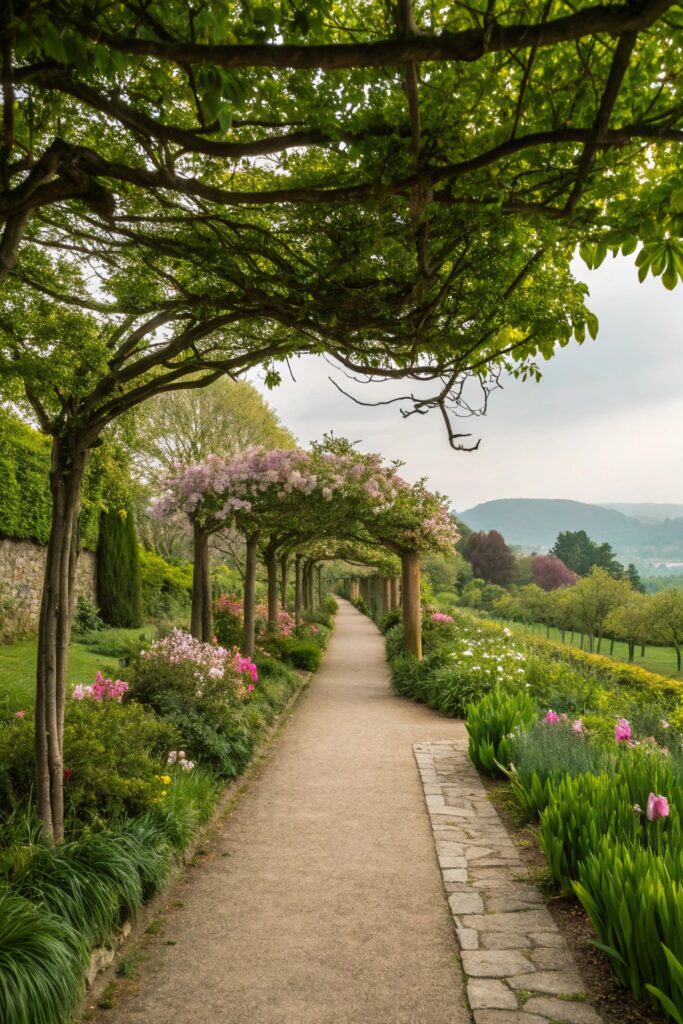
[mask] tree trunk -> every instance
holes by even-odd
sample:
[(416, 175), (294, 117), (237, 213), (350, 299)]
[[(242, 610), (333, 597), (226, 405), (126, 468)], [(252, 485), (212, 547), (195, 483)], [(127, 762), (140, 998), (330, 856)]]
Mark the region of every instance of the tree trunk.
[(280, 560), (281, 582), (281, 604), (283, 611), (287, 611), (287, 590), (288, 584), (289, 554), (283, 554)]
[(641, 646), (641, 655), (640, 653), (641, 658), (644, 658), (645, 656), (646, 648), (644, 644), (642, 645)]
[(295, 558), (295, 623), (297, 627), (301, 625), (303, 620), (303, 590), (302, 567), (302, 556), (298, 553)]
[(268, 608), (268, 633), (277, 634), (279, 626), (278, 588), (277, 571), (277, 548), (274, 541), (271, 541), (265, 551), (265, 561), (267, 573), (267, 582), (268, 596), (267, 600)]
[(398, 608), (400, 603), (399, 592), (399, 581), (397, 577), (391, 577), (390, 582), (390, 606), (391, 610)]
[(420, 572), (419, 557), (416, 552), (403, 552), (401, 556), (402, 572), (404, 647), (407, 652), (414, 655), (418, 660), (422, 660), (421, 608), (420, 603)]
[(323, 605), (323, 583), (322, 576), (323, 568), (322, 564), (317, 566), (317, 580), (318, 602), (320, 608), (322, 609)]
[(54, 438), (53, 442), (50, 475), (50, 487), (52, 498), (51, 526), (46, 556), (38, 630), (38, 650), (35, 715), (35, 744), (36, 800), (46, 838), (59, 842), (64, 838), (64, 788), (63, 739), (68, 653), (76, 594), (76, 571), (79, 549), (78, 523), (80, 511), (80, 489), (89, 451), (84, 441), (76, 438), (68, 440)]
[(205, 642), (211, 642), (213, 635), (212, 602), (209, 555), (209, 536), (206, 532), (197, 522), (193, 524), (193, 572), (191, 622), (191, 632), (193, 636)]
[(255, 600), (258, 542), (258, 533), (254, 533), (247, 538), (246, 563), (244, 597), (244, 612), (242, 653), (249, 657), (253, 657), (255, 649)]
[(314, 578), (315, 563), (310, 560), (306, 562), (305, 577), (305, 604), (308, 611), (313, 612), (315, 603), (314, 596), (313, 576)]
[(674, 648), (676, 653), (677, 665), (677, 672), (680, 674), (682, 670), (682, 662), (681, 649), (680, 645), (676, 644), (675, 643)]
[(628, 663), (631, 664), (634, 662), (635, 640), (628, 640)]
[(611, 638), (610, 645), (610, 657), (612, 657), (614, 653), (615, 639), (616, 638)]

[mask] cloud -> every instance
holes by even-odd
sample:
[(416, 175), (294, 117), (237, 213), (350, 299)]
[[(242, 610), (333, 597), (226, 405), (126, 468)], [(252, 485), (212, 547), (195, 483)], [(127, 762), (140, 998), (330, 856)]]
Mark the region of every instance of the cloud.
[(483, 438), (479, 452), (468, 455), (455, 453), (449, 448), (440, 416), (401, 418), (399, 404), (365, 409), (341, 395), (328, 380), (329, 375), (362, 400), (382, 400), (412, 390), (395, 383), (363, 386), (347, 379), (319, 356), (292, 361), (296, 384), (288, 379), (266, 396), (284, 422), (304, 444), (328, 431), (360, 441), (363, 449), (405, 461), (404, 474), (413, 480), (426, 474), (435, 488), (449, 495), (458, 509), (499, 497), (565, 497), (588, 501), (683, 501), (680, 473), (683, 438), (683, 339), (678, 325), (683, 321), (683, 287), (668, 293), (657, 279), (639, 285), (632, 259), (609, 260), (597, 271), (590, 273), (580, 264), (575, 269), (590, 287), (590, 305), (600, 320), (599, 339), (559, 350), (551, 361), (542, 364), (542, 383), (510, 381), (492, 397), (487, 418), (461, 421), (464, 428)]

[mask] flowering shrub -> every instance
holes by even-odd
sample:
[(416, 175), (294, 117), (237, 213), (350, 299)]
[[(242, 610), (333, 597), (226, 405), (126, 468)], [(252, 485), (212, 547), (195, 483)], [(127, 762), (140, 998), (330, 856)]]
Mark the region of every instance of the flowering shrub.
[[(244, 616), (244, 606), (242, 600), (231, 594), (224, 594), (219, 596), (215, 603), (214, 610), (214, 628), (219, 641), (228, 646), (237, 645), (241, 642)], [(268, 614), (267, 605), (260, 603), (255, 606), (255, 634), (257, 641), (264, 641), (268, 631)], [(289, 636), (293, 634), (295, 629), (295, 621), (293, 616), (286, 611), (280, 609), (278, 613), (278, 635)]]
[(92, 699), (96, 701), (111, 700), (121, 702), (129, 687), (127, 682), (120, 680), (113, 681), (109, 678), (105, 678), (102, 673), (98, 671), (95, 683), (89, 686), (77, 685), (71, 694), (74, 700)]
[(165, 665), (170, 671), (187, 667), (196, 683), (197, 696), (202, 696), (204, 688), (220, 681), (237, 696), (243, 697), (246, 692), (252, 692), (258, 679), (258, 674), (255, 664), (236, 649), (228, 650), (216, 644), (203, 643), (181, 629), (174, 629), (164, 638), (153, 643), (148, 651), (142, 651), (140, 657), (143, 663)]
[(187, 759), (184, 751), (176, 751), (174, 750), (169, 752), (167, 760), (167, 766), (177, 765), (186, 771), (190, 771), (194, 769), (195, 766), (193, 761)]
[(431, 622), (452, 624), (455, 622), (454, 618), (450, 615), (445, 613), (436, 612), (431, 614)]

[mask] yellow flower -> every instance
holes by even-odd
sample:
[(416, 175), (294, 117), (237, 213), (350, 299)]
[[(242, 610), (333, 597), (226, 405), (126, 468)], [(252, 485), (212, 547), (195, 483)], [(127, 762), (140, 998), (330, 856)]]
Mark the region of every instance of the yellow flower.
[(159, 777), (162, 784), (163, 784), (167, 786), (171, 785), (172, 781), (171, 777), (167, 775), (164, 775)]

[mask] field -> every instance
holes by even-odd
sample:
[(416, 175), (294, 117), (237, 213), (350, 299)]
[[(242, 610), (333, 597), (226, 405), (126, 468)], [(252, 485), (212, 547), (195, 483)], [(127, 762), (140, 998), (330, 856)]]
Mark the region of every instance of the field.
[[(634, 665), (655, 673), (676, 678), (683, 678), (683, 673), (677, 673), (676, 655), (673, 648), (653, 645), (645, 645), (645, 656), (641, 656), (641, 646), (636, 647)], [(546, 634), (546, 626), (541, 624), (528, 625), (518, 622), (504, 620), (503, 624), (516, 631), (546, 637), (554, 642), (561, 643), (562, 639), (560, 632), (552, 626)], [(616, 660), (628, 662), (628, 647), (626, 643), (616, 640), (611, 654), (611, 640), (603, 638), (600, 654), (610, 656)], [(580, 635), (575, 633), (573, 646), (580, 648)], [(568, 631), (565, 635), (565, 643), (569, 644), (572, 632)], [(588, 641), (585, 637), (584, 650), (588, 651)]]
[[(81, 642), (75, 642), (70, 645), (68, 672), (68, 682), (70, 686), (80, 683), (90, 684), (98, 671), (114, 678), (124, 673), (119, 661), (137, 647), (141, 638), (150, 639), (156, 631), (152, 628), (142, 629), (107, 629), (90, 635)], [(0, 699), (6, 694), (19, 709), (32, 706), (35, 687), (37, 640), (33, 638), (9, 645), (0, 645)]]

